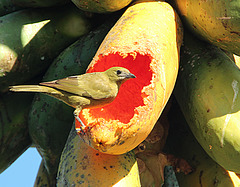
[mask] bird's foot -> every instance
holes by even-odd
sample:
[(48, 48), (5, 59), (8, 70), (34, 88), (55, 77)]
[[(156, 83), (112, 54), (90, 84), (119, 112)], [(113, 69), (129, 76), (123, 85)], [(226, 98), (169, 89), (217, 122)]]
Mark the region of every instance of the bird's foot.
[(81, 124), (80, 128), (76, 128), (77, 133), (81, 133), (82, 134), (83, 133), (84, 135), (84, 130), (86, 127), (86, 126), (82, 121), (77, 114), (74, 113), (74, 116), (77, 121)]

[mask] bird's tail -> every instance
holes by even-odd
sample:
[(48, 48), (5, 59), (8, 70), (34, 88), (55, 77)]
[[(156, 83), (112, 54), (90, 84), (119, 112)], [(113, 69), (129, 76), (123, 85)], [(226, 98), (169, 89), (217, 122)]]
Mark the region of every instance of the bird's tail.
[(62, 95), (62, 92), (59, 91), (53, 88), (45, 86), (33, 85), (20, 85), (16, 86), (10, 86), (9, 89), (10, 91), (19, 92), (39, 92), (48, 94), (53, 95)]

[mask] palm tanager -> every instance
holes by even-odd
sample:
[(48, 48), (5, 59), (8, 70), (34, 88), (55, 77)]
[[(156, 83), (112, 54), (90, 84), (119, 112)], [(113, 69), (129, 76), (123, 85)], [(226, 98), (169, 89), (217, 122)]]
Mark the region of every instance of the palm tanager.
[(44, 82), (39, 85), (25, 85), (11, 86), (9, 91), (22, 92), (40, 92), (48, 95), (58, 99), (75, 108), (74, 115), (76, 119), (80, 122), (82, 130), (85, 126), (79, 117), (79, 114), (83, 108), (88, 108), (101, 107), (112, 102), (117, 95), (120, 87), (122, 83), (131, 78), (135, 78), (135, 75), (131, 73), (128, 69), (121, 67), (112, 67), (105, 71), (101, 72), (88, 73), (80, 75), (72, 76), (65, 78), (48, 82)]

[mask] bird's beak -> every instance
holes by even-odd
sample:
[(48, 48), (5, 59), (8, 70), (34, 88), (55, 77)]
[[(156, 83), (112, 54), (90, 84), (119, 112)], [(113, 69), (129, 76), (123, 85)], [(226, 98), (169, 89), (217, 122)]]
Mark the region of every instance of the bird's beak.
[(128, 73), (128, 75), (127, 73), (125, 77), (129, 79), (130, 78), (136, 78), (136, 76), (134, 74), (130, 73)]

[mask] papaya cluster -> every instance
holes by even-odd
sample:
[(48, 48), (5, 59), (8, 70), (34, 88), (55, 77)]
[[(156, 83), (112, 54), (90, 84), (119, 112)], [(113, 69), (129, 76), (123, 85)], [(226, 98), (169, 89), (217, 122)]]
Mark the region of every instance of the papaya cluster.
[[(34, 186), (129, 186), (138, 187), (163, 186), (167, 187), (174, 186), (186, 187), (217, 186), (223, 187), (240, 186), (240, 128), (239, 124), (240, 116), (240, 71), (238, 67), (240, 51), (240, 0), (229, 1), (171, 0), (167, 2), (150, 0), (133, 1), (129, 0), (56, 0), (52, 1), (42, 0), (2, 0), (0, 4), (0, 140), (0, 172), (4, 172), (21, 154), (31, 146), (36, 147), (42, 158)], [(82, 74), (99, 61), (99, 56), (107, 54), (111, 52), (117, 53), (129, 52), (133, 59), (146, 55), (153, 73), (151, 81), (158, 85), (150, 90), (153, 99), (145, 102), (157, 102), (156, 107), (150, 104), (146, 112), (139, 110), (140, 122), (136, 121), (134, 128), (127, 127), (121, 137), (121, 142), (109, 144), (107, 148), (122, 154), (108, 154), (92, 148), (87, 142), (90, 136), (81, 139), (76, 133), (72, 108), (53, 98), (42, 94), (10, 93), (7, 87), (19, 84), (36, 84), (40, 82), (55, 80), (69, 76)], [(151, 72), (144, 66), (136, 65), (138, 72)], [(136, 128), (139, 123), (146, 133)], [(142, 98), (148, 93), (138, 93)], [(147, 20), (143, 20), (147, 10)]]

